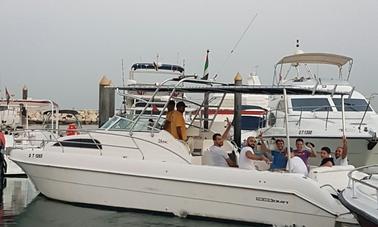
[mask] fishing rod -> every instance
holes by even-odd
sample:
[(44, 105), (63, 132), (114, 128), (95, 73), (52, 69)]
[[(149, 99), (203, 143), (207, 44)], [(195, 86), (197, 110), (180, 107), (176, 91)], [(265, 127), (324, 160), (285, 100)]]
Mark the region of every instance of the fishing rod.
[(253, 24), (256, 19), (258, 15), (258, 13), (256, 13), (252, 18), (249, 23), (248, 25), (243, 32), (240, 37), (234, 45), (229, 53), (226, 58), (226, 59), (222, 65), (222, 70), (219, 71), (223, 71), (223, 70), (225, 66), (228, 62), (232, 55), (235, 51), (239, 44), (242, 40)]

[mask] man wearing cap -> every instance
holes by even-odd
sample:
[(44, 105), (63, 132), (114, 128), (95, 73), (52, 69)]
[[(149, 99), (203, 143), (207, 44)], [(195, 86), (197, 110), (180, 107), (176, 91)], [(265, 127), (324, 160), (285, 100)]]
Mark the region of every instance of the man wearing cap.
[(261, 142), (261, 148), (263, 152), (270, 152), (273, 158), (271, 166), (272, 171), (273, 170), (283, 170), (286, 168), (287, 164), (287, 151), (284, 146), (284, 140), (280, 138), (276, 139), (275, 142), (276, 146), (276, 150), (270, 150), (266, 145), (263, 139), (262, 134), (261, 135), (260, 133), (259, 138)]
[(186, 131), (185, 120), (183, 116), (184, 111), (185, 113), (185, 108), (186, 106), (184, 102), (181, 101), (176, 104), (176, 108), (177, 110), (172, 112), (170, 119), (171, 130), (170, 131), (172, 135), (173, 136), (177, 139), (185, 141), (187, 140), (187, 135)]

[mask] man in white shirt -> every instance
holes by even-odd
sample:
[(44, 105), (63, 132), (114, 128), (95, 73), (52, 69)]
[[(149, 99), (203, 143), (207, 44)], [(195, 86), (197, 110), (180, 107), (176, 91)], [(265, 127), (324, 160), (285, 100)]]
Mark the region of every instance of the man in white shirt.
[[(286, 169), (292, 173), (299, 173), (304, 175), (305, 176), (309, 175), (308, 174), (308, 170), (306, 165), (302, 159), (294, 154), (294, 152), (291, 153), (291, 157), (288, 161)], [(289, 164), (290, 166), (290, 171), (289, 168)], [(289, 163), (290, 161), (290, 165)]]
[(217, 133), (213, 135), (213, 140), (214, 144), (209, 148), (208, 156), (209, 154), (209, 164), (211, 165), (225, 167), (236, 167), (236, 163), (230, 159), (226, 151), (225, 151), (221, 148), (223, 145), (224, 140), (226, 140), (229, 132), (232, 125), (227, 118), (227, 127), (223, 135)]
[(347, 141), (345, 136), (343, 136), (342, 141), (342, 146), (337, 148), (335, 151), (335, 161), (334, 159), (335, 165), (339, 165), (344, 166), (348, 165), (347, 154), (348, 152)]
[(255, 155), (253, 149), (254, 149), (256, 145), (256, 141), (255, 137), (251, 136), (247, 138), (246, 142), (246, 146), (242, 148), (242, 149), (239, 156), (239, 168), (243, 169), (256, 170), (254, 160), (261, 160), (267, 162), (269, 161), (269, 159), (262, 155), (263, 156), (259, 156)]

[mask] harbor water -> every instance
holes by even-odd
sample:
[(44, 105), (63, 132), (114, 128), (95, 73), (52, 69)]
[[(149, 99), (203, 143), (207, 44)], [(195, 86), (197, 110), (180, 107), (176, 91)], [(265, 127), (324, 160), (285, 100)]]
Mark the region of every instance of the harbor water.
[(144, 226), (148, 227), (159, 226), (170, 226), (175, 227), (194, 226), (199, 227), (203, 226), (210, 227), (241, 226), (248, 226), (243, 223), (225, 223), (213, 220), (201, 220), (186, 218), (180, 218), (173, 216), (168, 216), (156, 213), (152, 213), (128, 210), (116, 210), (93, 207), (87, 207), (51, 200), (38, 193), (28, 178), (7, 178), (5, 187), (2, 194), (2, 201), (0, 213), (0, 226), (49, 227), (61, 226), (68, 227), (74, 227), (78, 226), (82, 227), (119, 226)]

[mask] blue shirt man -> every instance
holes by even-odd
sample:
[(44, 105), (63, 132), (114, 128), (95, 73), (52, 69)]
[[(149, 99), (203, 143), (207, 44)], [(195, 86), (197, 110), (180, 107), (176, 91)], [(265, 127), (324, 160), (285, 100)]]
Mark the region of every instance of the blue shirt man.
[(273, 160), (272, 159), (271, 169), (274, 170), (278, 170), (282, 169), (282, 170), (286, 169), (287, 161), (287, 157), (286, 153), (287, 153), (284, 147), (284, 142), (283, 140), (279, 138), (275, 140), (276, 148), (278, 148), (274, 150), (270, 150), (266, 145), (263, 139), (262, 135), (260, 135), (259, 138), (260, 138), (262, 151), (266, 152), (270, 152)]

